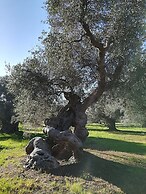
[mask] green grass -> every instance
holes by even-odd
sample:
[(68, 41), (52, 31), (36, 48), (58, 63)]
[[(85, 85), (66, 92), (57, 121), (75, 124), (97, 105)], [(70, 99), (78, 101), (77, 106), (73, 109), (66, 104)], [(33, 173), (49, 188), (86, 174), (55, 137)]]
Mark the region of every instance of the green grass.
[(121, 131), (113, 133), (114, 132), (102, 131), (89, 131), (89, 138), (88, 138), (86, 143), (86, 147), (89, 148), (105, 151), (116, 151), (132, 153), (146, 155), (146, 135), (132, 134), (125, 134)]
[(17, 193), (22, 194), (31, 193), (31, 191), (38, 190), (38, 186), (34, 184), (36, 182), (32, 179), (30, 179), (24, 180), (18, 177), (16, 178), (1, 178), (0, 181), (0, 193), (7, 194), (15, 194)]
[(19, 162), (19, 158), (25, 155), (24, 149), (28, 141), (29, 140), (23, 140), (22, 135), (17, 135), (13, 134), (13, 135), (4, 134), (0, 134), (0, 163), (1, 167), (3, 165), (8, 165), (10, 162), (13, 163)]
[[(118, 124), (118, 131), (114, 132), (107, 131), (107, 128), (101, 125), (94, 124), (90, 124), (86, 127), (89, 129), (89, 136), (84, 144), (85, 150), (82, 160), (79, 164), (73, 164), (68, 166), (64, 166), (60, 171), (61, 175), (54, 175), (32, 171), (25, 171), (23, 168), (23, 164), (25, 160), (26, 156), (24, 148), (30, 139), (24, 139), (21, 133), (17, 135), (0, 134), (0, 194), (18, 193), (22, 194), (33, 193), (57, 193), (86, 194), (99, 193), (103, 194), (114, 193), (120, 193), (135, 194), (139, 193), (144, 194), (146, 193), (146, 186), (145, 182), (146, 178), (146, 128), (132, 127), (125, 126)], [(29, 130), (30, 133), (32, 133), (31, 137), (38, 136), (44, 136), (33, 129), (33, 131)]]

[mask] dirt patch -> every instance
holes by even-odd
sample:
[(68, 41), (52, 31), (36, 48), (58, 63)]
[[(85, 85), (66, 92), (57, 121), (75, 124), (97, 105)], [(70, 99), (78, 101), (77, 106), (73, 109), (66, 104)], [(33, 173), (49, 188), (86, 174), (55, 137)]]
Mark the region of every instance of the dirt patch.
[(139, 193), (144, 194), (146, 193), (146, 187), (145, 182), (146, 176), (145, 161), (145, 156), (134, 154), (110, 151), (102, 151), (87, 149), (84, 153), (81, 162), (77, 163), (73, 163), (62, 161), (60, 167), (49, 172), (44, 172), (32, 170), (24, 170), (23, 166), (25, 162), (26, 156), (16, 158), (17, 162), (9, 163), (6, 165), (0, 167), (0, 178), (7, 178), (7, 181), (16, 178), (22, 182), (24, 182), (24, 188), (25, 186), (25, 182), (29, 180), (32, 182), (30, 187), (30, 193), (40, 194), (53, 193), (86, 193), (90, 194), (94, 193), (103, 194), (115, 194), (120, 193), (135, 194)]
[(50, 173), (42, 173), (41, 171), (29, 170), (24, 170), (23, 167), (22, 167), (25, 161), (25, 157), (21, 157), (20, 160), (20, 164), (10, 164), (6, 166), (1, 166), (0, 169), (0, 178), (4, 178), (3, 177), (11, 179), (15, 177), (19, 178), (21, 180), (33, 180), (34, 182), (31, 187), (31, 193), (39, 194), (52, 193), (83, 193), (102, 193), (109, 194), (124, 193), (121, 189), (105, 180), (99, 177), (96, 177), (87, 172), (86, 170), (82, 171), (82, 163), (71, 164), (67, 163), (64, 162), (60, 168), (55, 170)]

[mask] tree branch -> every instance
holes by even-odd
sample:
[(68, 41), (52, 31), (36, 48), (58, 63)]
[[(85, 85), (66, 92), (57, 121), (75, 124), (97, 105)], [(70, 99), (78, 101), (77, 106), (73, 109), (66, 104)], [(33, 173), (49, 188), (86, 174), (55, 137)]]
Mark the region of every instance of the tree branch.
[(90, 30), (89, 25), (85, 22), (82, 19), (81, 23), (83, 27), (83, 28), (85, 31), (87, 36), (90, 38), (92, 45), (98, 49), (99, 49), (99, 60), (97, 61), (98, 65), (98, 71), (100, 78), (100, 80), (97, 87), (83, 102), (82, 106), (83, 110), (85, 110), (91, 105), (98, 100), (104, 91), (105, 89), (105, 79), (106, 75), (105, 66), (105, 53), (106, 49), (105, 49), (103, 44), (99, 42), (99, 40), (95, 38), (95, 37)]
[(100, 78), (100, 80), (99, 80), (97, 88), (83, 101), (82, 106), (83, 110), (85, 110), (99, 99), (103, 92), (104, 92), (106, 83), (105, 79), (106, 75), (105, 66), (105, 52), (103, 49), (99, 54), (98, 66), (98, 70)]
[(101, 51), (105, 49), (102, 43), (99, 43), (101, 42), (97, 39), (95, 37), (92, 33), (90, 29), (88, 24), (84, 21), (82, 19), (81, 23), (83, 28), (86, 33), (86, 37), (87, 35), (89, 37), (91, 42), (93, 46), (97, 48)]
[(84, 35), (83, 33), (79, 39), (77, 39), (70, 41), (64, 41), (61, 43), (65, 44), (67, 43), (72, 46), (71, 47), (73, 46), (71, 44), (73, 43), (77, 43), (82, 41), (83, 37), (87, 36), (86, 35), (86, 33), (84, 33)]

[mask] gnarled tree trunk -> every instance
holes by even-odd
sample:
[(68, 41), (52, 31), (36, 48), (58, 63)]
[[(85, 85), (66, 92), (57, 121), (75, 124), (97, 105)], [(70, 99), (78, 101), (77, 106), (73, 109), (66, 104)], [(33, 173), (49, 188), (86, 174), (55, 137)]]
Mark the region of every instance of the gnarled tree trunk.
[(109, 131), (117, 131), (116, 125), (115, 122), (116, 122), (114, 118), (109, 118), (111, 117), (107, 118), (106, 117), (105, 121), (107, 128), (108, 126)]
[[(45, 126), (42, 131), (47, 135), (46, 139), (39, 138), (33, 138), (29, 143), (26, 148), (26, 152), (28, 156), (25, 166), (28, 170), (28, 168), (42, 169), (47, 171), (52, 168), (57, 168), (60, 164), (55, 162), (58, 160), (63, 160), (61, 159), (69, 160), (72, 162), (78, 162), (82, 154), (83, 144), (86, 139), (88, 135), (88, 131), (86, 128), (87, 121), (87, 117), (81, 103), (79, 96), (72, 93), (65, 93), (65, 98), (69, 101), (67, 105), (61, 110), (57, 116), (49, 119), (45, 119)], [(72, 131), (70, 127), (72, 127)]]

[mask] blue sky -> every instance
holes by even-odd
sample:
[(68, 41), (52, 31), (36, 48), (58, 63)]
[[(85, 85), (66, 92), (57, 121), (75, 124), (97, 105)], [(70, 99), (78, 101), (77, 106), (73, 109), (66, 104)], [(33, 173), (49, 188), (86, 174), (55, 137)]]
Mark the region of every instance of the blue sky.
[(38, 43), (39, 45), (38, 38), (41, 35), (42, 30), (47, 28), (43, 22), (40, 21), (45, 20), (46, 20), (47, 16), (47, 14), (46, 10), (42, 8), (44, 0), (0, 0), (0, 55), (0, 76), (6, 75), (5, 74), (5, 65), (6, 63), (12, 65), (14, 65), (20, 62), (23, 62), (24, 59), (30, 55), (28, 51), (34, 48)]

